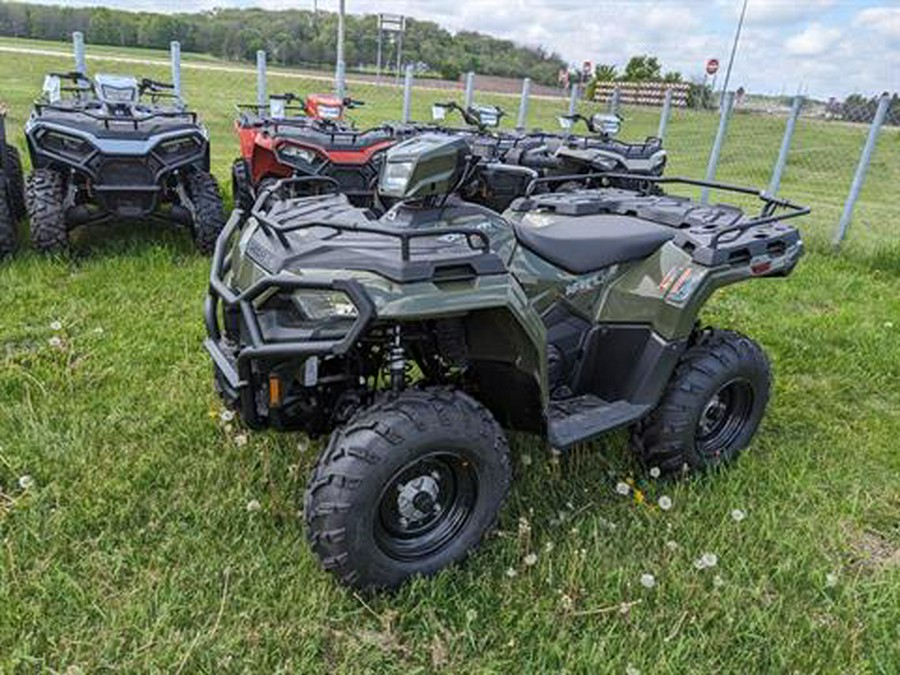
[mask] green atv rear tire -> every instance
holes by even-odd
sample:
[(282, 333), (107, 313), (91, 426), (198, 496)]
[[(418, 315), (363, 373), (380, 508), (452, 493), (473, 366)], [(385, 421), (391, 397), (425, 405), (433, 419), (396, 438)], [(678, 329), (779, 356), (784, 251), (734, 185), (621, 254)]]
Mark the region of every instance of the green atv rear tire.
[(224, 227), (226, 222), (222, 200), (219, 190), (218, 184), (213, 176), (207, 172), (201, 171), (194, 171), (187, 176), (187, 188), (193, 207), (193, 236), (197, 249), (205, 254), (212, 254), (219, 235)]
[(657, 408), (633, 429), (630, 443), (647, 469), (657, 468), (664, 474), (694, 471), (701, 472), (734, 461), (752, 439), (763, 417), (770, 396), (771, 374), (768, 359), (759, 345), (749, 338), (733, 331), (709, 330), (684, 353)]
[(69, 249), (69, 237), (65, 212), (65, 180), (59, 172), (48, 168), (39, 168), (34, 170), (27, 180), (25, 196), (27, 210), (30, 221), (31, 244), (38, 250), (44, 253), (58, 253)]
[(511, 481), (508, 445), (503, 431), (487, 409), (462, 392), (449, 389), (408, 390), (385, 399), (358, 413), (342, 428), (335, 431), (309, 479), (304, 501), (308, 540), (323, 566), (350, 587), (366, 590), (395, 588), (413, 576), (428, 576), (464, 558), (494, 526)]

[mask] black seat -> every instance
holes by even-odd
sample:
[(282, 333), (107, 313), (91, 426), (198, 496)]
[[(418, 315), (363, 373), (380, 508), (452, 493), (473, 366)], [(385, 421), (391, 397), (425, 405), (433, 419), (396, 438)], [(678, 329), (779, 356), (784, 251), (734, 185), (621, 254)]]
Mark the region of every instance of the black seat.
[(527, 216), (515, 226), (515, 234), (521, 244), (555, 265), (575, 274), (583, 274), (615, 264), (649, 256), (677, 233), (676, 229), (655, 224), (636, 217), (611, 214), (603, 214), (580, 216), (548, 215), (549, 221), (546, 225), (541, 224), (542, 214)]

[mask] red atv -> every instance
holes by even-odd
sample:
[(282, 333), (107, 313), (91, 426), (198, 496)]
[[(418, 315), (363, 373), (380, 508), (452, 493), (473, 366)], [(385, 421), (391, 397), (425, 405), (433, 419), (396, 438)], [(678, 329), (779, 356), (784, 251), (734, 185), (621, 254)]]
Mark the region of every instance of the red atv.
[[(329, 95), (310, 95), (300, 104), (293, 104), (300, 99), (292, 94), (271, 97), (268, 112), (255, 105), (238, 105), (239, 117), (235, 125), (240, 141), (241, 156), (233, 163), (232, 184), (235, 206), (248, 213), (261, 189), (282, 178), (314, 176), (331, 178), (354, 205), (367, 207), (374, 206), (374, 191), (384, 151), (406, 135), (406, 127), (386, 125), (360, 132), (344, 119), (344, 111), (359, 106), (361, 102)], [(321, 186), (321, 182), (310, 182), (306, 189)], [(304, 183), (294, 186), (295, 191), (304, 189)]]

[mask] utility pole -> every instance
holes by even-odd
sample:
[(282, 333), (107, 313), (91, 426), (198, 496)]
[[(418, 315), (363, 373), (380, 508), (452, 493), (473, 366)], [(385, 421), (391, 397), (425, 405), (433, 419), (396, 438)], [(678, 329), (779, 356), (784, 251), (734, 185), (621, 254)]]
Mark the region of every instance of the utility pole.
[(342, 99), (345, 95), (345, 72), (344, 49), (345, 15), (345, 0), (339, 0), (339, 6), (336, 65), (335, 78), (335, 86), (336, 94)]
[(743, 0), (742, 8), (739, 20), (735, 34), (732, 48), (726, 72), (726, 74), (723, 86), (723, 93), (728, 90), (729, 83), (733, 65), (744, 21), (748, 3), (748, 0)]

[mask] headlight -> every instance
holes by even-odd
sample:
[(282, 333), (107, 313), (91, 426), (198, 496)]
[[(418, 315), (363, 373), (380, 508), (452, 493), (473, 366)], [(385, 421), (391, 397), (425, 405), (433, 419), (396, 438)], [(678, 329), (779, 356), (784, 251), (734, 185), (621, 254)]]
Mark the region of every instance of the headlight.
[(199, 148), (199, 144), (195, 136), (184, 136), (164, 141), (157, 145), (156, 149), (159, 155), (164, 159), (169, 160), (179, 156), (185, 156), (197, 152)]
[(329, 319), (355, 319), (358, 314), (356, 307), (347, 295), (341, 291), (321, 290), (304, 290), (298, 291), (293, 295), (294, 301), (306, 319), (314, 321), (319, 321)]
[(331, 120), (339, 119), (342, 112), (341, 108), (336, 106), (327, 106), (319, 105), (317, 110), (318, 114), (322, 119)]
[(94, 148), (86, 139), (56, 131), (50, 130), (39, 137), (39, 143), (43, 148), (62, 155), (77, 158), (83, 158), (90, 154)]
[(414, 166), (413, 162), (410, 161), (406, 162), (388, 162), (383, 168), (379, 187), (381, 192), (388, 196), (402, 196), (406, 188)]
[(300, 161), (312, 165), (318, 160), (318, 154), (312, 149), (290, 144), (284, 144), (279, 149), (279, 154), (287, 160)]

